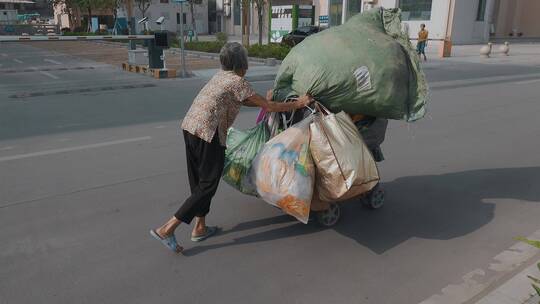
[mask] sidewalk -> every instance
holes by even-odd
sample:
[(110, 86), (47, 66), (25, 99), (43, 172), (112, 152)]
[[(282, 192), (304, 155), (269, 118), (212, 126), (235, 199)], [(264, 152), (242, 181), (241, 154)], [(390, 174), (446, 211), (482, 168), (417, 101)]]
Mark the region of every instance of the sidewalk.
[[(453, 46), (453, 57), (443, 58), (438, 57), (438, 45), (434, 43), (433, 45), (428, 45), (427, 52), (428, 62), (422, 61), (422, 65), (425, 69), (436, 68), (443, 65), (455, 63), (496, 64), (502, 65), (507, 64), (529, 66), (540, 66), (540, 43), (532, 43), (510, 44), (510, 56), (504, 56), (499, 50), (500, 45), (493, 45), (491, 58), (482, 58), (479, 53), (480, 48), (485, 45), (473, 45)], [(99, 43), (81, 41), (79, 42), (43, 42), (32, 44), (36, 47), (47, 49), (64, 54), (118, 66), (127, 61), (128, 54), (126, 45), (121, 43), (103, 42)], [(199, 78), (210, 78), (220, 66), (218, 54), (188, 51), (186, 58), (187, 69), (194, 72)], [(250, 62), (250, 67), (247, 78), (253, 81), (264, 81), (274, 79), (279, 67), (279, 61), (277, 66), (264, 66), (264, 59), (253, 58)], [(169, 49), (166, 54), (167, 68), (181, 70), (179, 49)], [(209, 39), (215, 39), (215, 36), (199, 36), (200, 40)], [(232, 42), (241, 37), (230, 36)], [(252, 40), (258, 38), (251, 36)]]
[[(427, 69), (430, 68), (435, 68), (446, 64), (450, 64), (458, 62), (486, 64), (502, 64), (525, 65), (529, 66), (534, 65), (540, 66), (540, 43), (525, 43), (510, 45), (510, 56), (504, 56), (498, 49), (499, 45), (494, 45), (491, 58), (482, 58), (479, 53), (479, 49), (484, 45), (473, 45), (453, 46), (453, 57), (443, 58), (439, 58), (436, 45), (429, 48), (427, 53), (428, 61), (426, 62), (422, 61), (422, 66)], [(247, 79), (257, 79), (252, 81), (272, 80), (277, 73), (279, 66), (271, 67), (262, 65), (255, 62), (250, 62), (250, 68), (248, 72)], [(210, 78), (218, 69), (202, 69), (194, 72), (196, 75), (202, 78)]]
[[(537, 266), (540, 261), (540, 249), (530, 245), (522, 241), (517, 242), (491, 259), (485, 261), (484, 265), (477, 268), (464, 275), (460, 280), (453, 281), (448, 285), (442, 288), (439, 292), (424, 300), (419, 304), (527, 304), (534, 299), (534, 290), (531, 285), (531, 281), (526, 275), (532, 275), (533, 277), (540, 278), (540, 271)], [(525, 238), (531, 240), (540, 240), (540, 229)], [(533, 303), (538, 304), (538, 301)]]
[(504, 43), (493, 44), (490, 58), (484, 58), (480, 56), (480, 48), (487, 44), (475, 45), (463, 45), (453, 46), (452, 51), (452, 57), (444, 58), (439, 58), (438, 53), (439, 46), (436, 42), (428, 46), (426, 50), (428, 59), (427, 63), (463, 62), (487, 64), (504, 64), (508, 63), (518, 65), (525, 65), (527, 66), (536, 65), (540, 66), (540, 43), (530, 42), (532, 43), (510, 43), (510, 49), (509, 56), (505, 56), (499, 49)]
[(540, 260), (535, 260), (534, 263), (516, 275), (475, 303), (476, 304), (520, 304), (524, 303), (529, 304), (536, 304), (540, 303), (540, 297), (531, 286), (532, 281), (527, 277), (530, 276), (540, 279), (540, 271), (538, 267)]
[[(79, 41), (68, 41), (70, 42), (56, 41), (53, 42), (45, 41), (36, 43), (26, 42), (22, 43), (30, 43), (34, 47), (45, 49), (58, 53), (108, 64), (119, 67), (124, 63), (128, 61), (128, 51), (127, 44), (115, 42)], [(186, 66), (188, 70), (193, 71), (203, 69), (219, 68), (220, 65), (218, 56), (209, 57), (195, 56), (188, 54), (186, 57)], [(166, 62), (167, 68), (179, 70), (181, 66), (179, 53), (169, 49), (166, 53)]]

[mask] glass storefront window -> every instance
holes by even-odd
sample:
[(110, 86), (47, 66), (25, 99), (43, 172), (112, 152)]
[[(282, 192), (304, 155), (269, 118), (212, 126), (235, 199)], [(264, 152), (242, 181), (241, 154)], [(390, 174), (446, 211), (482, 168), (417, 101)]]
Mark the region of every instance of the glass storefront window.
[(336, 26), (341, 24), (342, 18), (342, 0), (330, 0), (330, 11), (329, 18), (330, 26)]
[(233, 9), (233, 13), (234, 25), (237, 26), (241, 25), (240, 6), (240, 0), (234, 0)]
[(485, 17), (486, 5), (486, 0), (479, 0), (477, 13), (477, 17), (476, 20), (479, 21), (484, 21)]
[(399, 6), (402, 11), (402, 20), (406, 21), (409, 20), (430, 20), (431, 18), (432, 0), (400, 0), (400, 4)]

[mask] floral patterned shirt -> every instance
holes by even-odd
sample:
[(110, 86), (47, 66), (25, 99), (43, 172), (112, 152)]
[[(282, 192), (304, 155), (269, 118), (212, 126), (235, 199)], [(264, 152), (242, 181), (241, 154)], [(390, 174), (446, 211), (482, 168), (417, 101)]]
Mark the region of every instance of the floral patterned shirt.
[(181, 125), (182, 129), (193, 135), (198, 137), (207, 142), (211, 142), (216, 132), (218, 132), (221, 146), (226, 146), (227, 130), (231, 127), (239, 112), (241, 106), (246, 99), (256, 94), (250, 85), (244, 78), (239, 76), (232, 71), (218, 71), (212, 78), (201, 90), (193, 102)]

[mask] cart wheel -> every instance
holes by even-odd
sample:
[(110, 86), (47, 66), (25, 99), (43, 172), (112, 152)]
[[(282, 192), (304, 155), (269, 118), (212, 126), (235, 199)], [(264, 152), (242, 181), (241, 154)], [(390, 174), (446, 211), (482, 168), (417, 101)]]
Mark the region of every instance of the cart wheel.
[(385, 194), (383, 188), (378, 185), (370, 191), (370, 193), (365, 196), (362, 200), (363, 204), (367, 207), (371, 209), (377, 209), (381, 208), (384, 204)]
[(318, 211), (316, 214), (316, 218), (319, 224), (325, 227), (329, 227), (333, 226), (339, 221), (341, 213), (340, 206), (337, 204), (330, 204), (330, 205), (329, 209), (322, 211)]

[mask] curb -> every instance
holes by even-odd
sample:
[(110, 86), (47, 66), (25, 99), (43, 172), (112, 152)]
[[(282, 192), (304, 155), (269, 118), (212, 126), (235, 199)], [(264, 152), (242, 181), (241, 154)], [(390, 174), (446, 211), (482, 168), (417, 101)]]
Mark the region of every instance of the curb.
[(165, 70), (159, 69), (151, 69), (146, 66), (134, 65), (127, 63), (122, 63), (122, 69), (125, 71), (141, 74), (142, 74), (153, 77), (157, 79), (176, 78), (177, 76), (177, 71), (174, 69), (169, 69)]
[[(454, 280), (438, 292), (426, 299), (420, 302), (420, 304), (456, 304), (460, 303), (465, 304), (521, 304), (531, 297), (529, 292), (531, 287), (530, 280), (526, 277), (521, 276), (523, 270), (531, 271), (530, 266), (536, 267), (536, 263), (540, 260), (540, 249), (532, 246), (522, 241), (519, 241), (489, 260), (485, 262), (485, 266), (477, 268), (465, 274), (458, 280)], [(540, 240), (540, 229), (525, 238), (532, 240)], [(533, 276), (539, 277), (540, 273), (532, 272)], [(506, 301), (509, 297), (513, 301)]]
[[(274, 58), (268, 58), (248, 57), (249, 62), (259, 63), (270, 66), (281, 65), (282, 61)], [(204, 52), (200, 51), (189, 50), (185, 50), (186, 54), (193, 55), (197, 57), (203, 57), (213, 59), (219, 59), (219, 54), (217, 53)], [(116, 42), (112, 41), (96, 41), (94, 42), (107, 45), (122, 46), (127, 46), (127, 43)], [(172, 48), (172, 47), (168, 49), (174, 52), (180, 53), (180, 48)], [(141, 47), (146, 50), (148, 48)]]
[(539, 303), (539, 296), (531, 286), (532, 281), (528, 277), (529, 275), (540, 279), (540, 270), (538, 269), (540, 262), (537, 256), (533, 263), (515, 275), (498, 287), (474, 303), (477, 304), (505, 304), (513, 303), (517, 304), (528, 303)]

